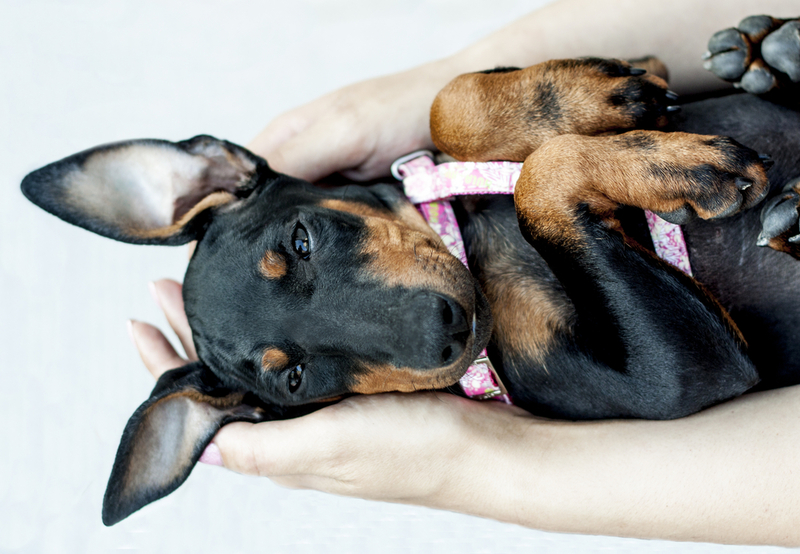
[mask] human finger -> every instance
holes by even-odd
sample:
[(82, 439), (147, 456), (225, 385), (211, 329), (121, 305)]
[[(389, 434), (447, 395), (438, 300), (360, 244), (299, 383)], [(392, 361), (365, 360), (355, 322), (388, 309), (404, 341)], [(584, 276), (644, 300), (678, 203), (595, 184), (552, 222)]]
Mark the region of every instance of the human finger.
[(198, 359), (193, 340), (192, 334), (185, 311), (182, 295), (182, 284), (166, 278), (150, 283), (150, 290), (157, 303), (164, 313), (171, 327), (176, 334), (189, 360), (194, 361)]
[(336, 117), (324, 117), (299, 134), (293, 136), (267, 155), (267, 159), (271, 167), (280, 172), (313, 182), (338, 171), (358, 167), (374, 150), (374, 136), (366, 137), (359, 133), (350, 116), (342, 114)]
[(297, 488), (311, 488), (325, 492), (364, 498), (396, 500), (427, 497), (439, 488), (452, 472), (452, 461), (462, 455), (478, 422), (487, 419), (493, 422), (498, 416), (493, 409), (448, 394), (426, 393), (355, 396), (296, 419), (255, 424), (237, 423), (225, 426), (217, 434), (214, 440), (224, 466), (237, 472), (268, 477), (281, 485)]
[(278, 116), (269, 123), (247, 146), (251, 151), (265, 158), (289, 139), (303, 132), (319, 117), (325, 112), (328, 101), (328, 95), (307, 104), (291, 110)]
[(159, 329), (147, 323), (131, 320), (128, 323), (131, 338), (135, 345), (146, 368), (157, 379), (166, 371), (183, 366), (187, 363), (176, 351), (168, 340)]

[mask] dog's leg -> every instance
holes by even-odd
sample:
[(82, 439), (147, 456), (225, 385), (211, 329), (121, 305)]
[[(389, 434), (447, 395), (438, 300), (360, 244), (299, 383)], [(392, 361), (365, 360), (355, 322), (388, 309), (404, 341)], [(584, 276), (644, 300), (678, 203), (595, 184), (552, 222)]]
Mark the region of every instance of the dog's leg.
[(780, 98), (790, 101), (796, 106), (800, 105), (792, 96), (796, 96), (800, 88), (800, 19), (778, 19), (764, 15), (749, 16), (741, 21), (736, 28), (725, 29), (714, 34), (709, 41), (708, 51), (704, 57), (706, 68), (722, 79), (732, 82), (752, 94), (783, 93)]
[(645, 128), (656, 128), (667, 124), (666, 115), (677, 96), (668, 91), (664, 80), (624, 61), (589, 58), (585, 59), (553, 60), (523, 69), (501, 68), (491, 71), (461, 75), (448, 84), (437, 96), (431, 108), (431, 130), (433, 141), (439, 149), (457, 159), (474, 161), (507, 160), (523, 161), (532, 152), (553, 137), (565, 134), (596, 135)]
[[(521, 232), (547, 262), (574, 307), (566, 340), (558, 341), (545, 358), (552, 375), (554, 363), (578, 365), (578, 382), (565, 391), (552, 392), (579, 399), (572, 417), (613, 416), (664, 418), (682, 416), (745, 391), (757, 381), (755, 369), (745, 354), (744, 340), (725, 311), (697, 282), (636, 246), (615, 230), (614, 210), (624, 204), (663, 213), (675, 221), (697, 215), (703, 218), (725, 217), (758, 203), (768, 188), (762, 161), (756, 153), (726, 138), (639, 130), (623, 135), (604, 137), (562, 136), (547, 143), (527, 158), (514, 195)], [(564, 398), (555, 399), (553, 405), (564, 404)]]

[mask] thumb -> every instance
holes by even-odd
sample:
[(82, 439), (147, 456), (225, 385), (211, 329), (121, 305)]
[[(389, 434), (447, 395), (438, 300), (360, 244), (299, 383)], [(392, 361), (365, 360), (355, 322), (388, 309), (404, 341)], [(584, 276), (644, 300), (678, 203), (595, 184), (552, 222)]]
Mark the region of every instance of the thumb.
[(374, 139), (367, 139), (358, 130), (358, 125), (349, 123), (347, 118), (323, 117), (305, 130), (293, 136), (267, 155), (267, 159), (271, 167), (276, 171), (313, 182), (338, 171), (358, 167), (372, 154), (375, 144)]

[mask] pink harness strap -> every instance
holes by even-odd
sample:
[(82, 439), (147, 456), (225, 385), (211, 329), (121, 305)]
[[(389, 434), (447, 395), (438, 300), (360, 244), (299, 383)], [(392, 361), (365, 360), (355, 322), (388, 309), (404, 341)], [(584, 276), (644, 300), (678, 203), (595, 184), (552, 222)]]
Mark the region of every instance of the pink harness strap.
[[(428, 151), (418, 151), (398, 159), (392, 165), (392, 174), (403, 183), (405, 193), (411, 202), (415, 204), (431, 226), (442, 238), (449, 251), (467, 266), (467, 259), (461, 235), (449, 199), (459, 195), (494, 194), (513, 194), (523, 164), (514, 162), (450, 162), (437, 165), (433, 162), (433, 154)], [(681, 228), (662, 219), (652, 212), (645, 211), (656, 254), (688, 275), (692, 275), (686, 246)], [(511, 400), (490, 362), (484, 350), (462, 378), (460, 384), (468, 396), (481, 399), (494, 398), (510, 404)]]

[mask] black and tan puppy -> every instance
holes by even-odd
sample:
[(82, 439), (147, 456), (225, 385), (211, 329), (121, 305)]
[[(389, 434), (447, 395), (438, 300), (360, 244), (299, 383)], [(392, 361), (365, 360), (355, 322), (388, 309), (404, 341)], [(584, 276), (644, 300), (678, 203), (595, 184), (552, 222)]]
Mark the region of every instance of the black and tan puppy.
[[(470, 198), (456, 205), (473, 273), (462, 266), (393, 184), (325, 189), (273, 172), (262, 159), (233, 144), (204, 136), (177, 143), (147, 139), (106, 145), (71, 156), (30, 174), (22, 184), (26, 197), (65, 220), (111, 238), (131, 243), (175, 245), (199, 240), (185, 276), (184, 301), (200, 361), (163, 374), (150, 397), (134, 414), (125, 429), (105, 498), (102, 520), (110, 525), (181, 485), (218, 428), (233, 420), (259, 421), (298, 416), (346, 394), (445, 388), (454, 384), (485, 346), (516, 404), (537, 414), (573, 419), (619, 417), (678, 418), (742, 393), (759, 382), (770, 387), (800, 382), (798, 263), (791, 257), (797, 233), (797, 193), (790, 180), (800, 175), (800, 113), (753, 97), (734, 96), (688, 105), (668, 122), (668, 105), (674, 100), (662, 80), (620, 61), (589, 59), (550, 62), (522, 70), (505, 69), (459, 77), (439, 95), (431, 113), (432, 133), (440, 149), (459, 159), (526, 159), (515, 197)], [(684, 225), (696, 278), (689, 277), (653, 256), (626, 206), (654, 211)], [(759, 152), (770, 152), (775, 164), (769, 171)], [(772, 196), (763, 214), (749, 208)]]

